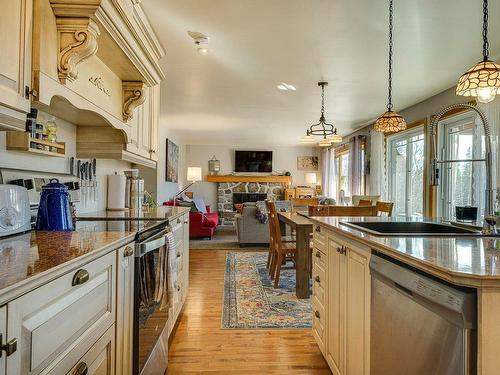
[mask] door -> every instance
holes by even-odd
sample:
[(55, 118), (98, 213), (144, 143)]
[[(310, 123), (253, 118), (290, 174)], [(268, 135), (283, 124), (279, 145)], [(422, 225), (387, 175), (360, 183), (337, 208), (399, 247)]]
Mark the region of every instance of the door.
[(334, 374), (339, 375), (344, 373), (343, 369), (344, 365), (344, 329), (343, 322), (344, 318), (342, 309), (344, 297), (344, 268), (345, 258), (341, 251), (342, 245), (330, 238), (328, 240), (328, 264), (327, 271), (328, 277), (327, 300), (326, 349), (327, 353), (326, 358)]
[(0, 109), (0, 111), (21, 121), (21, 130), (23, 130), (24, 124), (25, 114), (30, 111), (30, 102), (29, 97), (25, 99), (25, 86), (30, 86), (31, 72), (32, 6), (32, 0), (11, 0), (2, 2), (2, 9), (0, 13), (0, 49), (2, 52), (2, 57), (0, 60), (0, 105), (14, 109), (18, 113), (14, 115), (7, 110)]
[(345, 254), (345, 301), (344, 305), (345, 311), (345, 343), (346, 341), (345, 373), (351, 375), (368, 375), (370, 362), (369, 357), (370, 312), (370, 285), (369, 252), (362, 250), (358, 250), (354, 247), (347, 247)]
[(394, 202), (394, 216), (398, 216), (405, 217), (409, 216), (416, 217), (422, 217), (424, 213), (424, 208), (423, 204), (424, 198), (424, 171), (425, 141), (424, 130), (423, 126), (416, 129), (392, 136), (387, 140), (388, 156), (387, 168), (388, 172), (389, 200)]
[(133, 325), (134, 281), (134, 254), (133, 245), (128, 245), (117, 250), (117, 316), (116, 325), (117, 329), (116, 336), (116, 372), (119, 374), (132, 374), (133, 338)]

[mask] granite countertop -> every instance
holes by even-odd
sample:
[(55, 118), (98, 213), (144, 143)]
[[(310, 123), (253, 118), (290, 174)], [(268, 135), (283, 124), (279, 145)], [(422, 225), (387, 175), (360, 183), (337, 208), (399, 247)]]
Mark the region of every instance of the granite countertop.
[(81, 230), (81, 231), (56, 232), (36, 231), (0, 239), (0, 305), (22, 294), (31, 289), (43, 278), (55, 278), (66, 272), (71, 267), (76, 267), (77, 262), (87, 262), (89, 257), (97, 257), (133, 241), (135, 236), (136, 232), (123, 231), (101, 232)]
[(176, 218), (182, 215), (190, 210), (190, 207), (168, 206), (159, 206), (157, 207), (146, 208), (131, 210), (133, 209), (122, 211), (109, 211), (105, 210), (96, 212), (89, 213), (77, 214), (77, 220), (166, 220)]
[(440, 278), (458, 285), (477, 287), (500, 287), (500, 237), (428, 237), (408, 236), (402, 237), (373, 235), (342, 224), (347, 221), (371, 221), (378, 220), (385, 221), (392, 220), (397, 221), (402, 219), (379, 218), (315, 217), (309, 217), (313, 222), (323, 225), (334, 231), (348, 238), (362, 243), (391, 257), (429, 273)]

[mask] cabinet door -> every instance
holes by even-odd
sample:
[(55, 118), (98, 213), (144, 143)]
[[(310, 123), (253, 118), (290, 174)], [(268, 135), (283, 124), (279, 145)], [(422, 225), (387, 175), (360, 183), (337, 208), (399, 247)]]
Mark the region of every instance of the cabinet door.
[(150, 88), (150, 135), (150, 145), (151, 159), (158, 162), (158, 129), (160, 110), (160, 85), (158, 85)]
[(184, 252), (183, 257), (183, 269), (184, 281), (183, 279), (184, 288), (183, 301), (185, 300), (189, 291), (189, 213), (186, 213), (183, 217), (183, 232), (184, 230), (183, 248)]
[(16, 299), (8, 304), (8, 334), (18, 339), (18, 350), (12, 354), (7, 362), (7, 371), (9, 375), (26, 374), (38, 374), (44, 369), (60, 368), (67, 372), (115, 321), (115, 269), (116, 253), (112, 252), (84, 265), (79, 269), (62, 276)]
[(139, 145), (139, 149), (140, 155), (150, 158), (150, 151), (151, 149), (150, 144), (151, 112), (151, 108), (150, 106), (151, 102), (151, 98), (152, 88), (145, 88), (146, 98), (144, 103), (140, 107), (141, 116), (140, 121), (140, 126)]
[[(31, 71), (32, 7), (32, 0), (11, 0), (7, 1), (2, 1), (2, 8), (0, 14), (0, 49), (2, 52), (2, 57), (0, 60), (0, 104), (15, 110), (10, 113), (0, 109), (0, 123), (4, 118), (3, 114), (11, 115), (24, 121), (25, 115), (30, 109), (30, 100), (25, 98), (25, 86), (30, 86)], [(13, 114), (17, 111), (17, 115)]]
[(358, 250), (354, 247), (347, 248), (346, 257), (346, 283), (345, 287), (346, 295), (345, 305), (346, 327), (346, 374), (353, 375), (365, 375), (369, 374), (369, 345), (370, 323), (370, 289), (369, 252), (362, 250)]
[(345, 262), (345, 256), (339, 251), (343, 246), (329, 237), (328, 240), (328, 263), (327, 272), (328, 276), (327, 299), (326, 349), (327, 353), (326, 358), (334, 374), (339, 375), (344, 373), (343, 369), (344, 363), (344, 339), (345, 335), (344, 330), (344, 302), (345, 296), (344, 292)]
[(119, 374), (132, 374), (133, 320), (134, 286), (134, 254), (132, 245), (128, 245), (118, 250), (117, 255), (117, 318), (116, 325), (117, 329), (116, 338), (116, 372)]
[[(6, 322), (7, 322), (7, 314), (6, 308), (5, 306), (0, 308), (0, 333), (2, 340), (2, 344), (3, 344), (8, 341)], [(0, 375), (5, 375), (6, 367), (6, 356), (4, 352), (1, 353), (0, 362)]]
[[(114, 361), (113, 361), (115, 350), (115, 326), (113, 325), (103, 335), (75, 365), (68, 374), (105, 375), (114, 375), (115, 373)], [(132, 374), (132, 371), (126, 372), (121, 372), (117, 369), (116, 374), (125, 375)], [(53, 372), (54, 375), (59, 373), (57, 372)]]

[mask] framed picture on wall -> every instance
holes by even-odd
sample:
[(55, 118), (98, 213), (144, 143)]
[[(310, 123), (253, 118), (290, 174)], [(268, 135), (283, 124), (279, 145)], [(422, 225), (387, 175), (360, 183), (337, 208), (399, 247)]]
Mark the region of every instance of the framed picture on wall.
[(297, 159), (297, 170), (300, 171), (318, 171), (319, 165), (319, 160), (318, 156), (298, 156)]
[(178, 146), (170, 140), (168, 138), (166, 141), (166, 162), (165, 181), (170, 182), (174, 182), (174, 183), (178, 182), (178, 168), (179, 150)]

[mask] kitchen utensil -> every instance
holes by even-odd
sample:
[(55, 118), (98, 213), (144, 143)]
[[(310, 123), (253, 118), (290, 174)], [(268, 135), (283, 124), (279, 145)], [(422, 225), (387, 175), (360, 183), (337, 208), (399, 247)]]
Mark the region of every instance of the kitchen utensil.
[(94, 183), (93, 187), (94, 193), (93, 191), (94, 197), (94, 201), (97, 201), (97, 176), (96, 174), (97, 166), (95, 157), (92, 161), (92, 168)]
[(28, 191), (25, 187), (8, 184), (0, 185), (0, 237), (22, 232), (27, 231), (31, 229), (31, 218)]
[(59, 179), (51, 179), (49, 184), (43, 186), (38, 211), (36, 226), (36, 230), (48, 230), (69, 231), (73, 230), (73, 223), (71, 213), (70, 200), (67, 186), (59, 182)]
[(83, 163), (82, 164), (80, 160), (78, 162), (80, 165), (79, 172), (80, 174), (79, 179), (80, 177), (80, 182), (82, 194), (82, 199), (83, 204), (84, 208), (86, 205), (87, 194), (86, 183), (84, 176), (85, 176), (85, 167)]

